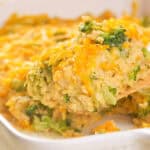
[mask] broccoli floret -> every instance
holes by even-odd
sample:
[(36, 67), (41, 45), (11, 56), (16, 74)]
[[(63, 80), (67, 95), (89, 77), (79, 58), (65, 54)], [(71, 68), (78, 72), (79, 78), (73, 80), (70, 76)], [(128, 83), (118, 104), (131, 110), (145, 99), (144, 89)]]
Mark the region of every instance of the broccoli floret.
[(85, 23), (81, 24), (79, 29), (80, 29), (81, 32), (86, 33), (90, 33), (93, 29), (93, 22), (91, 21), (86, 21)]
[(65, 94), (64, 96), (64, 100), (67, 104), (70, 100), (70, 96), (67, 94)]
[(122, 45), (120, 44), (123, 44), (126, 40), (127, 39), (125, 33), (126, 30), (122, 28), (117, 28), (119, 29), (116, 29), (109, 33), (106, 33), (102, 34), (102, 36), (104, 39), (103, 44), (109, 45), (109, 46), (113, 47), (114, 46), (118, 47)]
[(43, 115), (47, 115), (51, 116), (52, 114), (52, 109), (51, 109), (48, 107), (40, 103), (36, 102), (33, 104), (28, 106), (25, 110), (26, 115), (28, 115), (32, 120), (32, 117), (36, 115), (39, 116)]
[(117, 91), (117, 89), (112, 87), (108, 87), (110, 92), (114, 95), (116, 95)]
[(32, 115), (33, 117), (33, 115), (37, 109), (38, 108), (37, 105), (30, 105), (32, 106), (28, 106), (25, 111), (26, 114), (31, 117)]
[(149, 53), (148, 49), (144, 48), (142, 48), (142, 50), (144, 57), (148, 59), (149, 61), (150, 59), (150, 51)]
[(37, 103), (30, 105), (26, 108), (25, 112), (30, 118), (31, 124), (32, 124), (34, 129), (38, 131), (44, 131), (50, 129), (54, 130), (54, 131), (59, 133), (61, 134), (70, 127), (71, 123), (71, 120), (67, 119), (63, 120), (59, 120), (57, 121), (52, 119), (52, 110), (48, 107), (40, 103)]
[(38, 131), (43, 131), (51, 129), (54, 131), (59, 133), (62, 134), (63, 132), (64, 131), (70, 127), (71, 123), (72, 122), (68, 119), (64, 120), (59, 120), (57, 121), (52, 119), (52, 110), (48, 107), (40, 103), (36, 103), (31, 105), (30, 105), (26, 108), (25, 112), (30, 118), (31, 124), (32, 124), (34, 129)]
[(135, 67), (129, 74), (129, 79), (132, 80), (136, 81), (138, 72), (141, 70), (140, 66), (139, 65)]
[(111, 105), (116, 105), (117, 100), (114, 93), (115, 93), (117, 92), (113, 89), (114, 90), (111, 89), (110, 91), (110, 87), (109, 87), (105, 85), (103, 85), (101, 91), (104, 99), (106, 103), (106, 104)]
[(67, 120), (55, 121), (50, 118), (52, 117), (47, 116), (43, 116), (40, 118), (36, 116), (35, 116), (33, 121), (33, 125), (34, 129), (38, 131), (42, 131), (46, 130), (51, 129), (60, 134), (61, 134), (70, 127), (70, 124), (67, 123)]
[(50, 125), (50, 118), (47, 116), (43, 116), (42, 118), (35, 116), (34, 115), (33, 124), (33, 128), (38, 131), (43, 131), (47, 129), (49, 129)]

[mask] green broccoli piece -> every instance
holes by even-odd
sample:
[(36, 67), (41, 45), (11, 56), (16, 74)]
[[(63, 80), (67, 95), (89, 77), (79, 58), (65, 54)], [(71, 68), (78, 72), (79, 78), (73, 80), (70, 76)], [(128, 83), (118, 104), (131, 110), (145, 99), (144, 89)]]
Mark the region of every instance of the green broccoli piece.
[(116, 95), (117, 91), (117, 89), (112, 87), (108, 87), (110, 92), (114, 95)]
[(25, 111), (26, 114), (31, 117), (32, 116), (33, 116), (35, 112), (38, 108), (37, 105), (30, 105), (32, 106), (28, 106)]
[(66, 103), (70, 102), (70, 96), (67, 94), (64, 95), (64, 100)]
[(144, 48), (142, 50), (144, 57), (148, 59), (149, 61), (150, 59), (150, 51), (149, 53), (148, 49)]
[(33, 123), (33, 128), (38, 131), (43, 131), (47, 129), (49, 129), (50, 125), (50, 121), (51, 121), (49, 117), (48, 116), (44, 116), (41, 118), (40, 118), (36, 116), (34, 116)]
[(104, 39), (103, 44), (110, 45), (108, 46), (115, 47), (113, 46), (117, 47), (120, 47), (122, 43), (123, 44), (126, 40), (127, 39), (125, 33), (126, 30), (122, 28), (117, 28), (119, 29), (116, 29), (109, 33), (105, 33), (101, 35)]
[(141, 70), (140, 66), (139, 65), (135, 67), (129, 74), (129, 79), (132, 80), (136, 81), (138, 72)]
[(84, 33), (88, 33), (92, 32), (93, 28), (93, 22), (91, 21), (86, 21), (86, 22), (80, 25), (79, 30)]
[(34, 103), (36, 104), (29, 105), (25, 110), (26, 115), (28, 115), (32, 120), (33, 116), (38, 115), (36, 116), (47, 115), (51, 116), (52, 114), (52, 109), (51, 109), (48, 107), (40, 103)]
[(33, 126), (35, 130), (40, 131), (44, 131), (50, 129), (51, 129), (60, 134), (61, 134), (66, 130), (68, 129), (70, 125), (68, 125), (66, 120), (56, 121), (52, 120), (49, 116), (43, 116), (40, 118), (36, 116), (35, 115), (33, 122)]
[(101, 91), (104, 99), (106, 103), (106, 104), (111, 105), (116, 105), (117, 100), (114, 94), (116, 91), (115, 89), (111, 89), (110, 91), (110, 88), (108, 86), (104, 85), (103, 84)]

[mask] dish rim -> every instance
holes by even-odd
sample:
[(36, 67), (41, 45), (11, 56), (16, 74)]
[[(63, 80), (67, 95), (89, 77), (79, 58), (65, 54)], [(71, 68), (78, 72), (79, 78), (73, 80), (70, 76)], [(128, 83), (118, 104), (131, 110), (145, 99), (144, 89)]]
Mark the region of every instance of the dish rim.
[(28, 141), (38, 142), (43, 143), (55, 143), (53, 144), (60, 143), (65, 143), (63, 142), (67, 143), (68, 141), (72, 143), (85, 142), (85, 141), (87, 142), (91, 140), (94, 140), (98, 138), (98, 139), (100, 138), (104, 138), (112, 136), (121, 136), (121, 135), (130, 133), (131, 134), (142, 134), (146, 135), (150, 137), (150, 128), (133, 129), (122, 131), (110, 133), (103, 134), (89, 135), (81, 137), (69, 138), (59, 138), (53, 139), (42, 136), (37, 136), (31, 135), (27, 133), (20, 131), (13, 126), (1, 113), (0, 116), (0, 124), (2, 124), (9, 132), (10, 133), (18, 138)]

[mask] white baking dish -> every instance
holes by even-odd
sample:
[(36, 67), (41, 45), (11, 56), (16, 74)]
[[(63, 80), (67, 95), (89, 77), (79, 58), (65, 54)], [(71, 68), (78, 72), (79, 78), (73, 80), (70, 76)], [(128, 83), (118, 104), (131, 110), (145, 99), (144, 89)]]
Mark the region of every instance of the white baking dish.
[(1, 125), (0, 126), (0, 139), (1, 137), (0, 144), (0, 150), (35, 150), (86, 150), (136, 150), (149, 150), (150, 144), (150, 129), (141, 129), (131, 130), (107, 134), (99, 135), (95, 135), (78, 138), (68, 139), (50, 139), (29, 134), (17, 131), (6, 119), (0, 116)]
[[(150, 129), (146, 129), (126, 130), (119, 132), (106, 134), (89, 136), (85, 137), (70, 139), (56, 139), (41, 137), (21, 132), (16, 129), (2, 116), (0, 116), (0, 150), (60, 150), (118, 150), (150, 150)], [(68, 18), (72, 18), (77, 16), (83, 13), (90, 12), (96, 14), (100, 13), (106, 9), (110, 9), (118, 15), (124, 10), (128, 12), (130, 11), (130, 6), (131, 0), (29, 0), (31, 1), (23, 0), (0, 0), (0, 23), (2, 24), (10, 14), (15, 12), (23, 14), (32, 14), (47, 13), (51, 16), (58, 16)], [(141, 6), (139, 10), (140, 14), (150, 15), (150, 10), (146, 8), (148, 8), (150, 1), (148, 0), (142, 0), (142, 2), (140, 1)], [(127, 122), (122, 128), (125, 129), (129, 126), (132, 128)], [(144, 5), (147, 7), (144, 9)]]

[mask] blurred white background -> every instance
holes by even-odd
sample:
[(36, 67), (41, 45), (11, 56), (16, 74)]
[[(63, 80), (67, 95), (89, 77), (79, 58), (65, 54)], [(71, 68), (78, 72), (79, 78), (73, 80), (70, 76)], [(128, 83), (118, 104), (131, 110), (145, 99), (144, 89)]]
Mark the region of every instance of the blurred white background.
[[(133, 1), (131, 0), (0, 0), (1, 1), (1, 8), (0, 13), (4, 12), (18, 11), (22, 13), (38, 13), (47, 12), (51, 15), (56, 16), (70, 17), (74, 17), (86, 12), (91, 12), (95, 14), (97, 14), (105, 10), (105, 9), (109, 9), (113, 10), (116, 14), (120, 14), (123, 10), (129, 11), (130, 9), (130, 3)], [(7, 9), (4, 8), (8, 7), (7, 8)]]
[[(107, 9), (108, 9), (112, 10), (115, 14), (120, 15), (123, 11), (130, 12), (132, 0), (0, 0), (0, 21), (2, 22), (12, 13), (16, 12), (29, 14), (42, 13), (47, 13), (51, 16), (58, 16), (68, 18), (72, 18), (80, 15), (84, 13), (90, 12), (94, 14), (98, 14), (102, 12)], [(145, 11), (145, 13), (150, 14), (150, 10), (149, 8), (150, 4), (150, 0), (138, 0), (140, 5), (139, 12), (140, 13)]]

